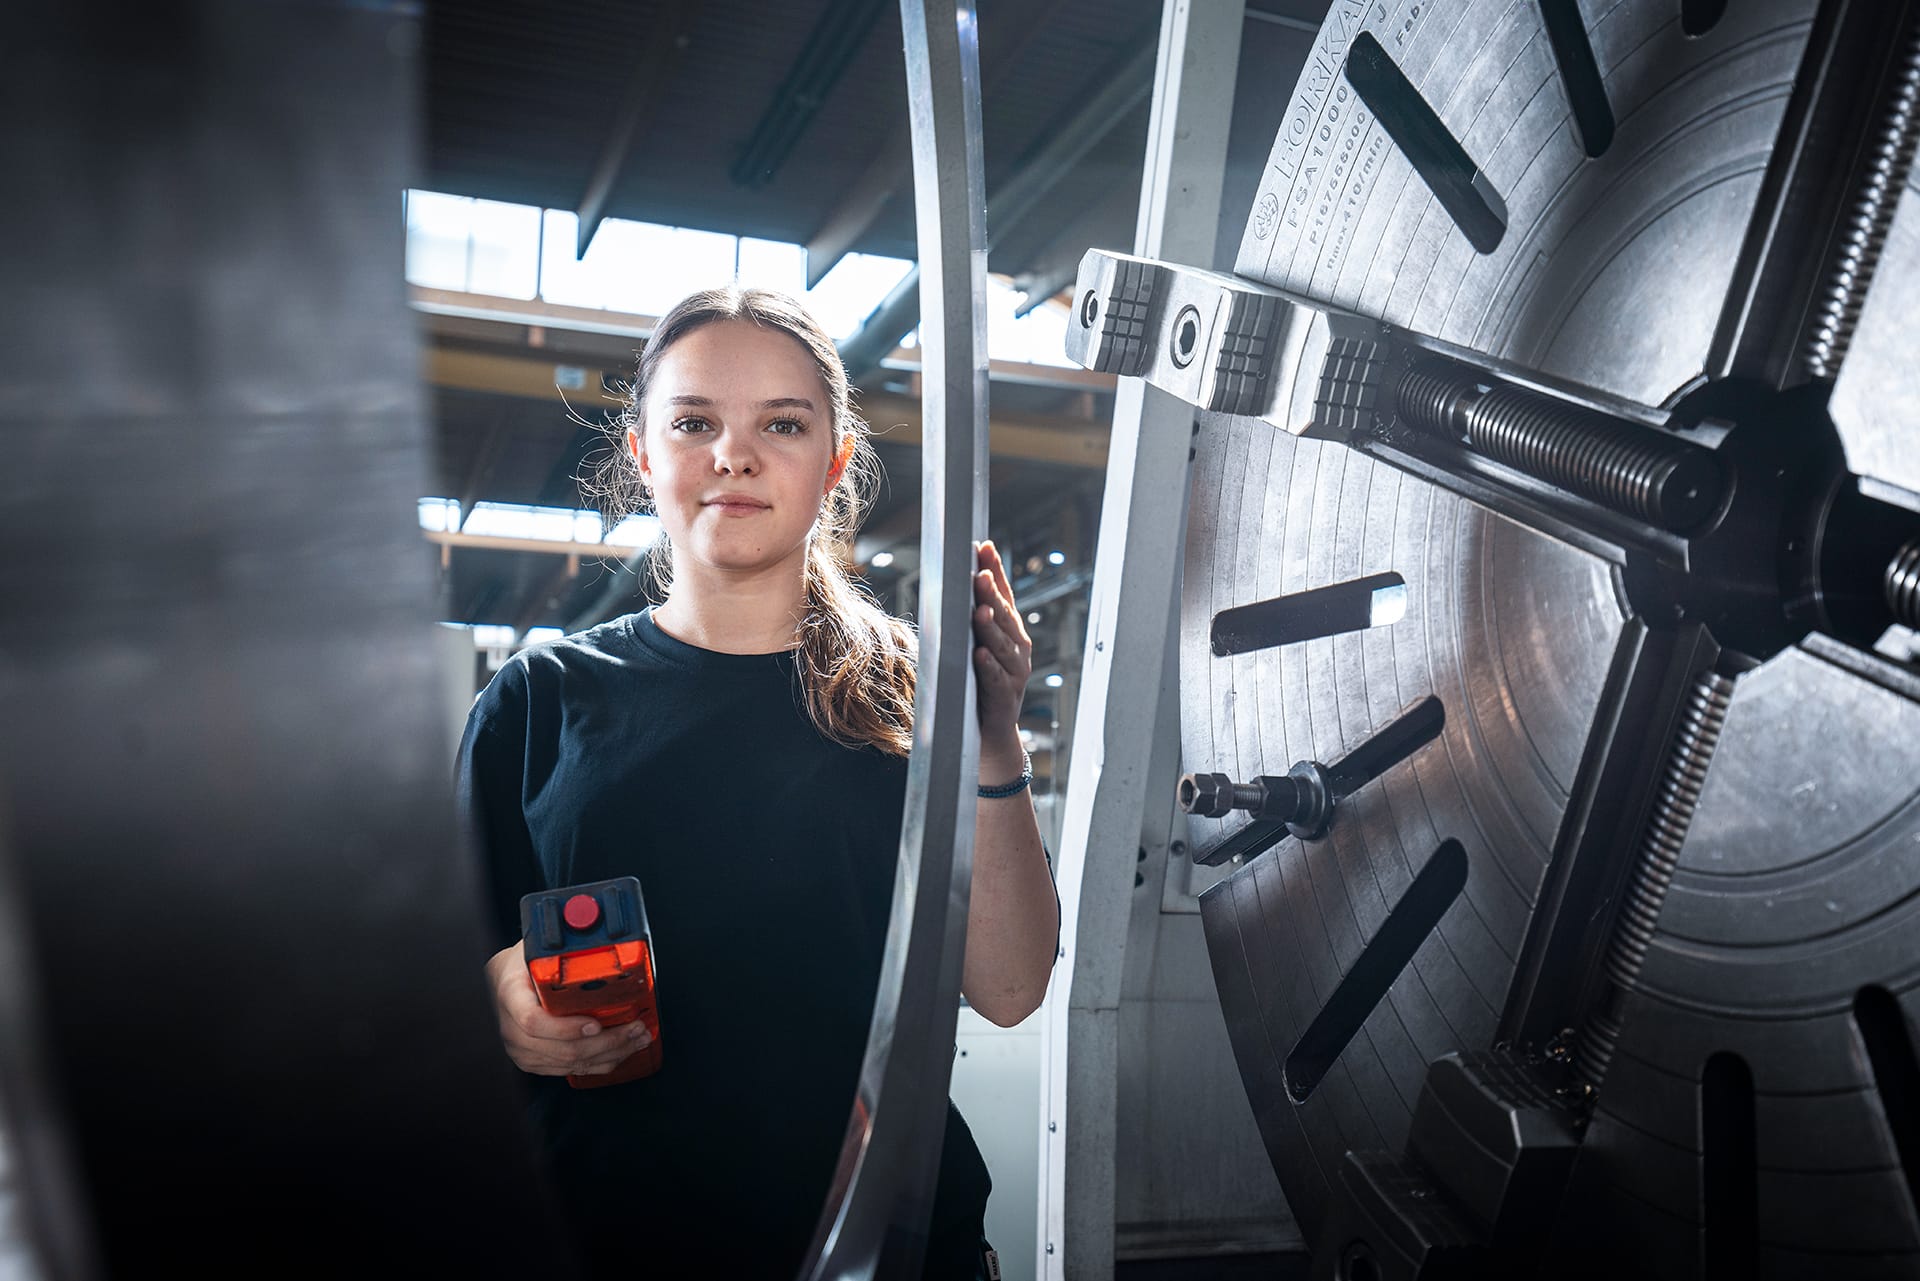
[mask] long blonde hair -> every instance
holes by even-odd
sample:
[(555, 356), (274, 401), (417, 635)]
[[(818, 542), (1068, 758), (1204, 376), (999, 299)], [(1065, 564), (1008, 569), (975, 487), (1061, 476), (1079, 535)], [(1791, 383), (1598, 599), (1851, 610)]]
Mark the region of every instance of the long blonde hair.
[[(775, 291), (731, 287), (697, 292), (682, 300), (662, 318), (646, 344), (622, 408), (606, 428), (614, 450), (599, 460), (587, 484), (611, 522), (652, 506), (624, 444), (628, 432), (644, 436), (646, 394), (663, 357), (681, 337), (708, 324), (739, 319), (786, 333), (800, 343), (813, 359), (827, 391), (834, 442), (852, 442), (839, 479), (825, 497), (807, 547), (804, 572), (805, 606), (795, 668), (808, 716), (823, 736), (849, 746), (869, 746), (893, 756), (910, 752), (918, 641), (910, 625), (886, 613), (849, 572), (854, 534), (879, 482), (878, 461), (868, 440), (868, 428), (853, 408), (847, 374), (833, 342), (796, 300)], [(663, 598), (673, 579), (673, 550), (664, 530), (649, 560), (651, 577)]]

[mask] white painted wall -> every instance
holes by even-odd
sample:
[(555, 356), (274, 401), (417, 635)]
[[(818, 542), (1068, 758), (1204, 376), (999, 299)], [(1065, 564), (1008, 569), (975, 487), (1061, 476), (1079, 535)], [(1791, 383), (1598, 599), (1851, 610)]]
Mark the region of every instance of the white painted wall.
[(1037, 1226), (1040, 1105), (1040, 1018), (1032, 1017), (1012, 1028), (999, 1028), (965, 1006), (961, 1007), (956, 1033), (957, 1049), (950, 1086), (951, 1097), (967, 1121), (987, 1163), (994, 1184), (986, 1215), (986, 1234), (999, 1256), (1003, 1281), (1033, 1281)]

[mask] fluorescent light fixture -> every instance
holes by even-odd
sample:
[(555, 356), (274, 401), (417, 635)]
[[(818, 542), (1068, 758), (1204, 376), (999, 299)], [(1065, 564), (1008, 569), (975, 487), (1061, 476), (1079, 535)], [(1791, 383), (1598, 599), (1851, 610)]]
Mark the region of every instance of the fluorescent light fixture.
[(528, 629), (523, 639), (525, 644), (530, 645), (561, 639), (565, 633), (562, 628), (554, 627), (537, 627)]

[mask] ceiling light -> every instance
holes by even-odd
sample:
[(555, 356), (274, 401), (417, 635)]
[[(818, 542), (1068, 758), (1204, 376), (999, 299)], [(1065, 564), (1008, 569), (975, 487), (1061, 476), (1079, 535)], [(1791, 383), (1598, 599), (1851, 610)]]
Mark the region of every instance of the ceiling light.
[(1049, 563), (1056, 566), (1063, 565), (1066, 559), (1065, 554), (1058, 550), (1053, 550), (1048, 553), (1047, 559)]
[(1026, 621), (1030, 624), (1038, 624), (1041, 620), (1041, 614), (1037, 611), (1029, 613), (1026, 617)]
[(1058, 673), (1050, 673), (1045, 678), (1044, 683), (1049, 688), (1059, 688), (1063, 683), (1063, 676)]
[(889, 551), (881, 551), (875, 553), (870, 560), (870, 564), (875, 568), (885, 568), (891, 566), (894, 562), (894, 554)]

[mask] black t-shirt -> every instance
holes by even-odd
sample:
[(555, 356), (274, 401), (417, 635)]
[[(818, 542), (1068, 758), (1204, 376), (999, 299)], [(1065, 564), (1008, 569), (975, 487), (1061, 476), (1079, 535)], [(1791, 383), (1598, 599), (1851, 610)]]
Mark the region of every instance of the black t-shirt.
[[(675, 1262), (697, 1269), (684, 1275), (792, 1277), (802, 1259), (829, 1186), (857, 1086), (886, 935), (903, 812), (906, 762), (871, 749), (849, 749), (820, 736), (803, 709), (792, 654), (730, 655), (693, 647), (660, 631), (646, 611), (522, 653), (505, 665), (474, 704), (459, 754), (457, 789), (488, 869), (496, 948), (517, 940), (522, 894), (630, 874), (640, 879), (653, 934), (663, 1065), (656, 1075), (623, 1085), (575, 1091), (562, 1078), (528, 1077), (532, 1120), (594, 1271), (632, 1275)], [(926, 1275), (973, 1277), (990, 1178), (967, 1126), (950, 1104)]]

